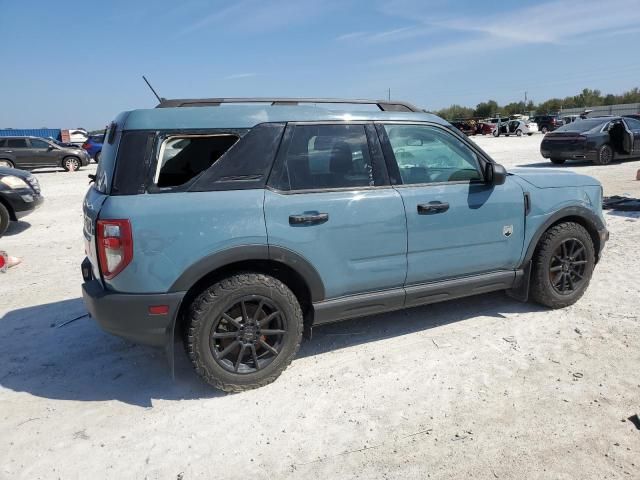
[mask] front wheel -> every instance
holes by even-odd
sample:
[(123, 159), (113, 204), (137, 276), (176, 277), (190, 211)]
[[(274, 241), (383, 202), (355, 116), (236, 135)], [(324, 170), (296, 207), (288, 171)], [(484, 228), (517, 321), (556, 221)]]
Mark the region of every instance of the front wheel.
[(609, 164), (613, 160), (614, 156), (613, 150), (611, 146), (607, 144), (600, 146), (597, 155), (593, 162), (600, 165), (605, 165)]
[(595, 251), (591, 237), (584, 227), (574, 222), (566, 222), (557, 225), (549, 229), (543, 236), (537, 248), (533, 261), (533, 269), (531, 283), (531, 296), (536, 302), (552, 308), (562, 308), (573, 304), (582, 297), (589, 284), (595, 264)]
[(81, 164), (79, 159), (76, 157), (67, 157), (63, 160), (62, 167), (63, 167), (65, 171), (74, 172), (78, 170), (79, 170)]
[(1, 203), (0, 204), (0, 237), (2, 237), (8, 228), (10, 223), (10, 214), (6, 207)]
[(189, 356), (197, 372), (206, 382), (226, 392), (237, 392), (263, 386), (274, 381), (289, 365), (300, 346), (303, 328), (303, 315), (298, 301), (289, 288), (277, 279), (263, 274), (249, 273), (235, 275), (214, 284), (194, 300), (190, 308), (190, 323), (186, 332), (185, 345)]
[(555, 164), (564, 164), (566, 160), (567, 159), (559, 158), (552, 158), (554, 157), (550, 158), (551, 162)]

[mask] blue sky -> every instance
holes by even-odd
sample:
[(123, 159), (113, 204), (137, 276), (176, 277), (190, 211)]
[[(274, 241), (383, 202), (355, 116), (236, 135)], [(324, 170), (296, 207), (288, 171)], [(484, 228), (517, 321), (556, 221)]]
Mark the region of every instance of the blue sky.
[(390, 87), (392, 96), (433, 110), (455, 103), (472, 106), (491, 97), (501, 103), (523, 99), (525, 90), (534, 101), (574, 94), (587, 87), (615, 93), (640, 85), (640, 64), (637, 53), (640, 43), (640, 11), (638, 0), (487, 1), (351, 0), (124, 1), (114, 0), (101, 3), (0, 0), (0, 30), (2, 34), (2, 74), (0, 78), (0, 127), (72, 127), (101, 128), (121, 110), (153, 107), (156, 102), (140, 77), (145, 73), (163, 97), (266, 96), (309, 96), (385, 98)]

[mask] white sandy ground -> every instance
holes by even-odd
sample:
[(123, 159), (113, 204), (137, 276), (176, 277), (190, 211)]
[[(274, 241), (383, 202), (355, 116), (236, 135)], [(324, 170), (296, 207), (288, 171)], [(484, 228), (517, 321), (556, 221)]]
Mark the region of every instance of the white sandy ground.
[[(607, 214), (611, 238), (586, 295), (574, 306), (557, 312), (518, 302), (498, 293), (316, 328), (313, 341), (304, 343), (297, 359), (273, 385), (241, 394), (225, 395), (206, 387), (192, 372), (185, 358), (180, 356), (177, 382), (170, 379), (162, 351), (131, 344), (102, 332), (92, 320), (84, 318), (61, 328), (56, 326), (85, 312), (80, 296), (80, 263), (83, 257), (81, 202), (91, 167), (79, 173), (38, 173), (47, 200), (43, 208), (12, 227), (0, 246), (25, 261), (0, 279), (0, 479), (181, 478), (323, 479), (378, 478), (581, 479), (640, 478), (640, 431), (626, 418), (640, 412), (640, 308), (640, 221), (637, 214)], [(552, 165), (539, 156), (540, 134), (529, 138), (479, 138), (475, 141), (506, 166), (530, 165), (546, 170)], [(605, 166), (575, 163), (560, 167), (592, 175), (604, 182), (606, 194), (640, 195), (640, 182), (634, 180), (640, 161)]]

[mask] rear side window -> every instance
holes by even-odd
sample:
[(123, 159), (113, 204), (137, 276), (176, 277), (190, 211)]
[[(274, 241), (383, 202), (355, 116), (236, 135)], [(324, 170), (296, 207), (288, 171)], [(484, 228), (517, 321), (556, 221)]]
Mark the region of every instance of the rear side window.
[(26, 139), (8, 139), (7, 143), (7, 147), (10, 148), (27, 148), (27, 146)]
[(305, 190), (366, 187), (374, 185), (373, 167), (364, 125), (296, 125), (294, 129), (278, 178), (274, 182), (277, 188), (284, 190)]
[(5, 139), (0, 139), (0, 148), (2, 148), (6, 147), (7, 140)]
[(219, 134), (215, 135), (197, 135), (171, 136), (165, 139), (161, 145), (156, 172), (154, 178), (154, 184), (161, 188), (173, 187), (183, 185), (210, 167), (232, 147), (239, 139), (238, 135), (228, 134)]

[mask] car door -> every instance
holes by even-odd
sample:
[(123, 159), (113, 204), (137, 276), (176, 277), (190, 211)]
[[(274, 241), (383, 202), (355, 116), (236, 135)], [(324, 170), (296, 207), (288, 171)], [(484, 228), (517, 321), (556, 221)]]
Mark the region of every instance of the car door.
[(58, 165), (56, 149), (47, 142), (41, 139), (32, 138), (28, 140), (30, 145), (29, 150), (32, 160), (33, 158), (34, 167), (42, 167)]
[(406, 273), (406, 226), (404, 210), (400, 194), (388, 184), (382, 153), (372, 124), (349, 123), (345, 124), (288, 124), (265, 194), (264, 209), (270, 252), (292, 251), (307, 260), (317, 271), (324, 285), (325, 298), (329, 299), (366, 292), (395, 289), (402, 295), (396, 296), (399, 308), (404, 300), (403, 284)]
[(627, 125), (628, 129), (632, 132), (633, 136), (633, 148), (632, 155), (636, 156), (640, 156), (640, 120), (632, 118), (625, 118), (624, 121)]
[(481, 154), (466, 141), (445, 127), (425, 124), (379, 124), (378, 129), (392, 180), (402, 197), (406, 211), (408, 235), (408, 257), (407, 286), (492, 272), (512, 271), (518, 266), (523, 248), (524, 234), (524, 195), (520, 186), (509, 179), (501, 186), (484, 183)]
[(15, 161), (15, 168), (33, 168), (34, 164), (33, 159), (31, 155), (25, 138), (8, 138), (4, 152), (14, 155)]

